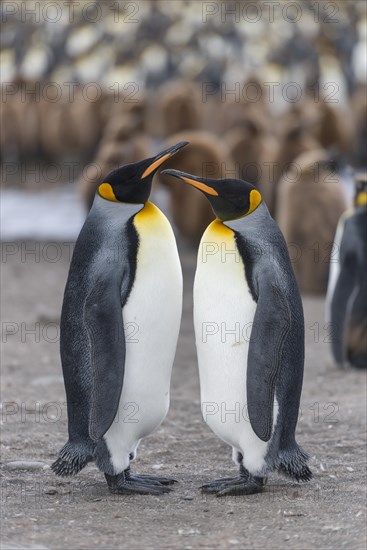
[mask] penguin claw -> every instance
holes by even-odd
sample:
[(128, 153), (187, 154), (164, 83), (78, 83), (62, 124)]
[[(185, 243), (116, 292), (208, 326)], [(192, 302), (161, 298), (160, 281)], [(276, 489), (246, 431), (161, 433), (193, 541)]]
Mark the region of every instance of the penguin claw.
[(150, 475), (148, 474), (144, 474), (136, 475), (132, 474), (131, 479), (138, 481), (142, 483), (146, 483), (162, 485), (171, 485), (178, 482), (176, 479), (167, 477)]
[(130, 477), (130, 481), (136, 483), (140, 485), (147, 485), (162, 486), (162, 485), (158, 480), (143, 478), (142, 476), (138, 475), (131, 475)]
[(251, 481), (251, 482), (242, 483), (235, 485), (229, 486), (217, 491), (216, 494), (217, 497), (228, 496), (234, 496), (249, 495), (259, 493), (263, 491), (263, 486), (255, 482)]
[(155, 485), (141, 484), (129, 481), (125, 483), (121, 486), (114, 488), (109, 488), (113, 494), (124, 494), (129, 495), (133, 494), (150, 495), (159, 495), (167, 493), (173, 491), (169, 488), (161, 485)]
[(234, 477), (227, 477), (225, 478), (220, 478), (211, 482), (204, 484), (199, 488), (203, 490), (204, 491), (209, 492), (208, 489), (217, 489), (219, 486), (227, 483), (236, 481), (237, 483), (241, 480), (240, 479), (239, 477), (232, 478)]
[(125, 481), (117, 483), (114, 485), (109, 485), (109, 489), (111, 493), (116, 494), (140, 494), (145, 495), (149, 494), (154, 495), (159, 495), (171, 492), (173, 490), (169, 488), (160, 484), (139, 483), (138, 481), (132, 480), (125, 480)]
[[(159, 477), (155, 478), (154, 476), (135, 475), (131, 474), (129, 470), (126, 471), (114, 476), (111, 476), (105, 473), (105, 477), (110, 491), (114, 494), (146, 494), (159, 495), (171, 492), (172, 490), (159, 480)], [(161, 478), (167, 481), (170, 478)]]
[(229, 478), (222, 478), (206, 484), (202, 485), (201, 488), (204, 493), (216, 494), (217, 497), (228, 496), (248, 495), (258, 493), (262, 491), (264, 484), (265, 478), (251, 476), (247, 470), (241, 467), (240, 472), (240, 476)]

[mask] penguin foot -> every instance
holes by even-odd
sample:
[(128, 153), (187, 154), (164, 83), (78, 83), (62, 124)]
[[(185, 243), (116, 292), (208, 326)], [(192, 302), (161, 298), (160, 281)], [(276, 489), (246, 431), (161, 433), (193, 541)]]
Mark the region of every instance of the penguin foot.
[(217, 497), (228, 496), (248, 495), (258, 493), (263, 490), (264, 482), (264, 478), (252, 476), (243, 466), (241, 466), (240, 475), (232, 478), (222, 478), (201, 486), (202, 492), (216, 494)]
[[(140, 476), (131, 474), (129, 468), (123, 472), (117, 475), (113, 476), (105, 474), (105, 477), (110, 491), (114, 494), (143, 494), (160, 495), (166, 493), (171, 492), (170, 488), (166, 486), (167, 482), (164, 484), (159, 481), (153, 476)], [(166, 482), (170, 478), (163, 478)]]
[(216, 492), (216, 497), (228, 496), (232, 496), (249, 495), (258, 493), (262, 492), (263, 488), (263, 483), (258, 481), (262, 478), (253, 478), (246, 482), (242, 481), (241, 483), (235, 484), (228, 486), (221, 486)]
[(140, 483), (148, 483), (162, 485), (171, 485), (178, 482), (176, 479), (167, 477), (157, 476), (146, 474), (137, 475), (135, 474), (130, 474), (130, 478)]
[(235, 476), (237, 477), (232, 477), (220, 478), (209, 483), (205, 484), (203, 484), (200, 488), (205, 492), (213, 492), (212, 489), (216, 489), (220, 486), (226, 483), (233, 482), (238, 482), (242, 481), (240, 476)]

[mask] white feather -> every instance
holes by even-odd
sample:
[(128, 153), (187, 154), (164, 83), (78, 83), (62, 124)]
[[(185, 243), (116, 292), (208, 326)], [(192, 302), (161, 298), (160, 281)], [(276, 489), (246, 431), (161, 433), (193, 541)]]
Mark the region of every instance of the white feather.
[[(202, 411), (204, 419), (217, 436), (233, 447), (233, 455), (235, 462), (238, 450), (244, 455), (243, 465), (252, 473), (257, 474), (263, 466), (268, 444), (259, 439), (252, 429), (247, 412), (247, 395), (246, 391), (247, 361), (252, 326), (257, 306), (251, 295), (246, 282), (243, 263), (233, 237), (227, 232), (218, 231), (218, 222), (214, 222), (204, 234), (199, 249), (197, 268), (194, 286), (194, 319), (200, 378)], [(277, 415), (274, 410), (274, 423)]]

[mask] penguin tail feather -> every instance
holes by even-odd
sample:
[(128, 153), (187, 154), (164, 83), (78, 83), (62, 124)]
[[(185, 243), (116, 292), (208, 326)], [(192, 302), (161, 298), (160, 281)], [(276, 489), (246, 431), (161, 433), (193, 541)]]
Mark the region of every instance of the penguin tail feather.
[(289, 450), (282, 451), (279, 456), (278, 469), (279, 472), (299, 482), (306, 482), (312, 479), (313, 475), (307, 464), (309, 456), (302, 448), (297, 445), (296, 448)]
[(51, 466), (52, 471), (58, 476), (63, 477), (67, 477), (76, 475), (79, 472), (93, 459), (91, 452), (80, 444), (76, 443), (67, 442), (60, 451), (57, 459)]

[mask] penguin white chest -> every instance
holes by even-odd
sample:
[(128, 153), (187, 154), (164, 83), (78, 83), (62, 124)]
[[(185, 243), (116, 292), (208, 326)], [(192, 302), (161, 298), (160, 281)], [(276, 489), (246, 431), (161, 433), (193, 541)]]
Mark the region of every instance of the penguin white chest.
[(243, 262), (236, 245), (233, 231), (216, 220), (208, 228), (204, 234), (200, 243), (194, 289), (194, 319), (200, 378), (202, 410), (203, 418), (215, 433), (227, 443), (244, 454), (244, 463), (249, 469), (258, 468), (265, 456), (267, 444), (260, 440), (252, 430), (247, 413), (247, 396), (246, 392), (247, 360), (252, 327), (256, 310), (256, 304), (247, 285)]
[(328, 285), (326, 297), (325, 310), (326, 313), (325, 318), (326, 322), (331, 322), (331, 305), (336, 286), (340, 273), (340, 247), (343, 235), (345, 223), (346, 219), (350, 216), (353, 211), (346, 211), (343, 215), (339, 221), (338, 224), (334, 240), (334, 247), (335, 253), (330, 264), (329, 277), (328, 281)]
[(113, 464), (120, 469), (120, 460), (126, 460), (126, 455), (134, 451), (140, 439), (155, 430), (166, 416), (169, 405), (169, 394), (171, 373), (176, 349), (182, 310), (182, 273), (175, 240), (170, 224), (160, 210), (151, 203), (147, 203), (143, 210), (135, 216), (134, 223), (139, 239), (135, 278), (128, 300), (122, 312), (125, 333), (126, 351), (124, 380), (120, 401), (118, 415), (105, 437), (108, 443)]

